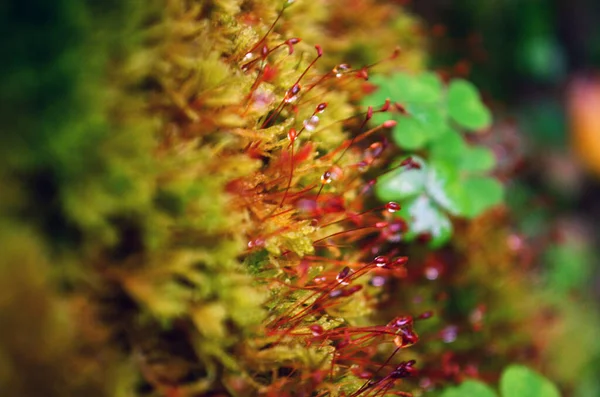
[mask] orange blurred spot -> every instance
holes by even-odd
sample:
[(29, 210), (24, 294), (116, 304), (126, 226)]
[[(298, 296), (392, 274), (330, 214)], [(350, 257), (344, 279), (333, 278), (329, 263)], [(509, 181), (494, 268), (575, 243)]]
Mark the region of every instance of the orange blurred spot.
[(568, 95), (568, 112), (570, 127), (571, 146), (576, 156), (583, 166), (600, 177), (600, 81), (597, 79), (579, 79), (571, 84)]

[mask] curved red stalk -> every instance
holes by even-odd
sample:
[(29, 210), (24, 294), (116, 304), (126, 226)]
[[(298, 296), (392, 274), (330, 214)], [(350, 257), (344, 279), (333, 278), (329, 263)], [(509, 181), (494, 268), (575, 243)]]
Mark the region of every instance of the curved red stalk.
[(294, 144), (298, 135), (293, 127), (288, 133), (288, 136), (290, 140), (290, 143), (288, 147), (290, 150), (290, 173), (287, 186), (285, 192), (279, 205), (279, 207), (282, 207), (287, 197), (292, 181), (293, 177), (294, 165)]
[(287, 7), (284, 5), (278, 14), (275, 20), (271, 25), (268, 30), (265, 34), (247, 53), (251, 53), (257, 49), (266, 39), (268, 36), (273, 30), (275, 26), (282, 16)]

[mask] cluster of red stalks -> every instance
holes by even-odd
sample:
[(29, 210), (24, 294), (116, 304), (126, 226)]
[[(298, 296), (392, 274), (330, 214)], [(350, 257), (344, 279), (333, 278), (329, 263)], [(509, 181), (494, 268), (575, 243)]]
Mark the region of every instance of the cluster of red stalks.
[[(377, 180), (364, 181), (363, 174), (377, 164), (387, 146), (386, 138), (374, 140), (378, 132), (396, 125), (392, 119), (370, 129), (366, 128), (374, 113), (406, 112), (402, 105), (388, 100), (377, 109), (370, 108), (357, 115), (353, 137), (324, 155), (319, 155), (305, 132), (326, 131), (329, 126), (319, 126), (320, 115), (327, 111), (328, 104), (310, 95), (316, 87), (339, 90), (348, 83), (367, 80), (369, 69), (377, 64), (354, 69), (349, 64), (341, 64), (326, 73), (311, 73), (323, 53), (322, 47), (315, 45), (316, 55), (291, 86), (281, 95), (282, 99), (258, 123), (257, 130), (272, 127), (290, 118), (294, 119), (293, 127), (287, 129), (288, 144), (276, 146), (255, 138), (245, 147), (248, 155), (263, 160), (263, 167), (256, 175), (230, 183), (230, 193), (237, 195), (256, 222), (255, 234), (249, 236), (248, 253), (264, 250), (269, 240), (299, 231), (308, 226), (313, 229), (312, 253), (300, 255), (284, 245), (269, 270), (277, 269), (277, 276), (262, 280), (277, 292), (279, 307), (273, 308), (265, 329), (271, 340), (270, 345), (297, 343), (308, 346), (332, 349), (331, 359), (326, 368), (313, 369), (310, 375), (302, 374), (302, 368), (293, 368), (284, 376), (274, 380), (265, 394), (275, 396), (308, 395), (327, 396), (335, 393), (332, 385), (339, 385), (347, 373), (365, 381), (356, 391), (344, 394), (348, 397), (396, 395), (407, 396), (412, 394), (397, 390), (398, 380), (412, 376), (416, 372), (414, 360), (398, 361), (399, 351), (416, 343), (419, 339), (413, 327), (413, 317), (403, 314), (382, 325), (357, 326), (341, 320), (332, 325), (326, 322), (360, 295), (360, 300), (373, 303), (376, 293), (370, 292), (391, 277), (403, 277), (406, 273), (405, 265), (408, 259), (392, 248), (406, 230), (405, 221), (393, 214), (401, 208), (397, 202), (364, 211), (364, 204)], [(253, 106), (261, 106), (266, 100), (260, 89), (262, 83), (271, 82), (279, 73), (274, 54), (285, 49), (290, 57), (301, 39), (295, 38), (271, 44), (269, 38), (286, 5), (265, 35), (238, 61), (242, 72), (256, 76), (247, 97), (246, 111)], [(295, 115), (308, 108), (312, 109), (305, 120), (296, 120)], [(420, 166), (408, 158), (397, 167), (408, 168)], [(353, 119), (336, 121), (344, 125), (352, 125)], [(430, 318), (430, 313), (415, 319)], [(397, 58), (397, 50), (389, 59)], [(386, 345), (388, 353), (382, 356)]]

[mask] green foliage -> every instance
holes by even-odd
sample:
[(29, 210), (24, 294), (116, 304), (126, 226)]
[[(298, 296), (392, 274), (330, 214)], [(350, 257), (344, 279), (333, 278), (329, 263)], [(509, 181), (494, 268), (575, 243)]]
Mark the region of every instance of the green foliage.
[[(397, 214), (408, 217), (410, 230), (405, 238), (410, 241), (420, 234), (427, 233), (432, 236), (431, 247), (437, 247), (445, 243), (451, 235), (451, 224), (449, 219), (450, 215), (474, 218), (489, 208), (500, 203), (503, 196), (503, 187), (499, 182), (472, 170), (485, 170), (495, 161), (485, 148), (471, 148), (472, 153), (459, 162), (453, 162), (434, 159), (428, 162), (418, 156), (412, 156), (413, 160), (420, 164), (422, 168), (406, 170), (401, 167), (386, 174), (379, 179), (376, 188), (377, 195), (381, 200), (402, 202), (403, 210)], [(447, 145), (450, 153), (455, 149)]]
[(423, 159), (418, 157), (413, 157), (413, 161), (420, 165), (419, 169), (414, 168), (406, 171), (400, 168), (383, 176), (376, 185), (376, 193), (380, 199), (390, 201), (399, 201), (403, 203), (402, 209), (396, 214), (409, 221), (409, 230), (404, 237), (409, 241), (415, 239), (418, 235), (426, 233), (431, 235), (430, 246), (434, 248), (439, 246), (447, 241), (452, 231), (452, 226), (448, 217), (443, 211), (451, 205), (444, 193), (443, 186), (446, 181), (436, 167), (427, 165)]
[(559, 389), (548, 380), (539, 374), (524, 366), (514, 365), (507, 368), (503, 374), (500, 383), (500, 389), (502, 396), (506, 397), (511, 396), (534, 397), (560, 397)]
[[(495, 156), (488, 148), (469, 144), (461, 132), (470, 133), (480, 131), (489, 127), (492, 121), (491, 113), (482, 102), (476, 88), (470, 83), (461, 79), (455, 79), (446, 87), (435, 73), (423, 73), (416, 75), (398, 73), (389, 77), (375, 76), (372, 81), (379, 87), (374, 93), (363, 100), (363, 105), (377, 107), (388, 99), (403, 106), (406, 112), (391, 113), (391, 117), (398, 122), (392, 132), (393, 140), (400, 148), (410, 152), (417, 151), (426, 158), (412, 156), (422, 167), (418, 170), (399, 167), (381, 177), (376, 186), (377, 195), (381, 200), (400, 201), (405, 209), (400, 215), (408, 215), (410, 231), (405, 237), (409, 242), (420, 234), (429, 234), (432, 238), (429, 245), (434, 248), (444, 244), (452, 234), (450, 216), (473, 218), (501, 202), (504, 194), (502, 185), (495, 179), (486, 175), (495, 167)], [(390, 119), (390, 113), (375, 113), (373, 121), (378, 123)]]
[[(396, 113), (392, 116), (398, 123), (393, 131), (393, 139), (402, 149), (413, 150), (426, 148), (433, 142), (446, 132), (448, 128), (456, 125), (470, 132), (480, 131), (490, 126), (492, 119), (490, 112), (481, 101), (477, 90), (472, 83), (461, 79), (452, 80), (447, 88), (436, 74), (429, 72), (414, 75), (405, 73), (397, 73), (389, 77), (381, 76), (373, 76), (372, 81), (378, 88), (376, 92), (364, 98), (362, 102), (364, 106), (380, 106), (387, 98), (402, 105), (406, 109), (406, 114)], [(389, 119), (389, 115), (380, 113), (373, 117), (374, 122), (382, 122)]]
[[(500, 385), (500, 396), (505, 397), (561, 397), (558, 389), (548, 380), (539, 374), (524, 366), (518, 365), (513, 365), (506, 368), (501, 376)], [(468, 380), (458, 386), (449, 388), (442, 393), (441, 397), (494, 397), (499, 396), (488, 386), (480, 381)]]
[(448, 112), (451, 118), (457, 123), (470, 130), (479, 130), (488, 127), (491, 123), (492, 118), (490, 112), (481, 101), (477, 90), (473, 84), (461, 79), (457, 79), (452, 81), (448, 88), (447, 96)]
[(467, 380), (458, 386), (449, 388), (445, 390), (441, 397), (467, 397), (465, 396), (474, 397), (496, 397), (497, 395), (491, 388), (484, 383), (477, 381), (471, 380)]

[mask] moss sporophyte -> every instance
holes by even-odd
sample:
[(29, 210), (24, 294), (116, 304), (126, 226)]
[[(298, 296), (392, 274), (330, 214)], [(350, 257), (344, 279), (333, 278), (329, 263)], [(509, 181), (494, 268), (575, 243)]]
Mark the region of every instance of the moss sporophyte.
[[(251, 79), (247, 109), (254, 109), (256, 127), (246, 128), (238, 133), (249, 140), (244, 145), (249, 155), (262, 163), (255, 173), (230, 182), (228, 192), (246, 215), (247, 255), (261, 254), (266, 259), (253, 267), (256, 283), (272, 291), (265, 304), (268, 309), (262, 341), (252, 360), (257, 367), (266, 370), (272, 365), (260, 358), (281, 360), (280, 365), (290, 369), (285, 376), (277, 376), (268, 384), (257, 385), (259, 394), (294, 395), (302, 391), (319, 395), (383, 395), (398, 387), (398, 380), (412, 375), (414, 361), (397, 362), (396, 355), (418, 341), (411, 316), (397, 317), (386, 325), (359, 325), (377, 301), (378, 287), (369, 282), (373, 277), (386, 278), (402, 277), (407, 260), (390, 244), (405, 230), (401, 219), (391, 216), (402, 207), (394, 202), (369, 210), (364, 207), (371, 191), (366, 191), (362, 175), (376, 166), (387, 145), (385, 138), (377, 135), (396, 125), (394, 120), (385, 120), (371, 129), (365, 128), (377, 112), (382, 114), (397, 111), (388, 101), (355, 116), (338, 112), (346, 108), (344, 87), (359, 87), (355, 83), (368, 79), (368, 71), (378, 63), (354, 69), (347, 63), (340, 63), (327, 73), (318, 72), (318, 63), (325, 53), (321, 46), (315, 45), (316, 56), (304, 67), (303, 51), (296, 51), (301, 38), (283, 40), (272, 38), (276, 22), (281, 20), (285, 7), (280, 12), (266, 34), (239, 59), (240, 70)], [(345, 139), (341, 132), (354, 130), (354, 137)], [(273, 93), (267, 102), (259, 91)], [(392, 62), (399, 54), (395, 51), (386, 61)], [(360, 125), (353, 127), (354, 118), (362, 118)], [(289, 49), (284, 53), (275, 51), (282, 47)], [(307, 362), (308, 353), (317, 355)], [(379, 140), (367, 142), (378, 136)]]
[[(379, 206), (373, 194), (381, 191), (379, 184), (388, 182), (388, 176), (425, 171), (425, 162), (416, 156), (404, 158), (388, 170), (380, 170), (381, 165), (389, 163), (387, 135), (415, 111), (399, 98), (383, 98), (356, 111), (356, 100), (364, 95), (365, 83), (378, 67), (399, 62), (401, 52), (395, 48), (388, 57), (354, 68), (347, 62), (337, 60), (328, 71), (319, 65), (327, 59), (327, 47), (317, 44), (312, 47), (303, 37), (284, 38), (281, 27), (292, 7), (286, 3), (279, 9), (270, 27), (237, 25), (245, 41), (236, 42), (222, 66), (228, 71), (208, 92), (228, 91), (227, 79), (235, 81), (237, 91), (243, 94), (234, 101), (222, 99), (217, 111), (223, 114), (222, 119), (204, 106), (212, 100), (209, 96), (182, 105), (181, 111), (191, 117), (188, 123), (175, 122), (183, 139), (198, 135), (204, 144), (215, 140), (215, 148), (222, 147), (220, 156), (236, 153), (247, 158), (252, 168), (252, 172), (239, 172), (225, 183), (225, 190), (229, 197), (228, 210), (241, 216), (232, 234), (246, 240), (245, 250), (237, 254), (243, 263), (251, 264), (252, 282), (247, 292), (263, 297), (264, 318), (245, 329), (234, 323), (234, 342), (216, 356), (205, 348), (200, 350), (203, 357), (210, 356), (228, 371), (221, 382), (231, 394), (279, 396), (306, 395), (358, 396), (411, 395), (403, 382), (419, 372), (409, 348), (419, 341), (411, 313), (394, 313), (394, 317), (378, 323), (369, 317), (380, 303), (388, 284), (407, 277), (408, 260), (396, 243), (409, 239), (414, 220), (403, 215), (403, 205), (394, 201)], [(232, 349), (243, 353), (235, 366), (227, 358)], [(213, 126), (212, 130), (197, 127), (198, 122)], [(421, 320), (433, 317), (430, 312), (415, 318)], [(214, 134), (227, 135), (226, 140), (213, 138)], [(205, 327), (198, 317), (199, 329)]]

